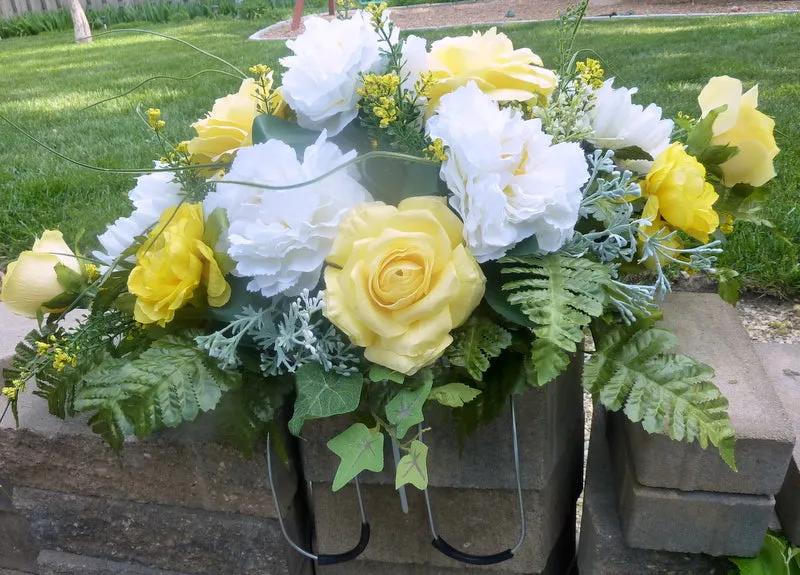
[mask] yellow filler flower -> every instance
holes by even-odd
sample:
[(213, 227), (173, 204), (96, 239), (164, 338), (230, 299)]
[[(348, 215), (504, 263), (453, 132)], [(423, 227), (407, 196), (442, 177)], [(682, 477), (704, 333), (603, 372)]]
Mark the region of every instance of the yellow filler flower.
[(204, 226), (202, 205), (185, 203), (176, 208), (172, 207), (164, 211), (157, 226), (136, 253), (137, 262), (128, 279), (128, 290), (137, 297), (134, 312), (135, 321), (144, 324), (157, 323), (162, 326), (174, 319), (175, 312), (191, 301), (200, 287), (205, 286), (207, 303), (213, 307), (221, 307), (229, 301), (231, 290), (214, 257), (213, 249), (203, 242)]
[(706, 171), (703, 165), (685, 151), (681, 143), (676, 142), (672, 144), (655, 159), (643, 186), (643, 191), (648, 198), (643, 217), (652, 217), (659, 213), (667, 223), (704, 243), (708, 242), (709, 236), (719, 225), (719, 217), (712, 207), (719, 197), (711, 184), (705, 180)]
[(349, 337), (353, 344), (366, 348), (365, 357), (370, 361), (408, 375), (435, 361), (452, 342), (451, 330), (464, 323), (483, 297), (485, 278), (478, 264), (465, 248), (462, 239), (462, 223), (441, 198), (422, 196), (405, 199), (396, 208), (379, 202), (363, 204), (350, 211), (340, 224), (325, 272), (326, 296), (326, 317)]

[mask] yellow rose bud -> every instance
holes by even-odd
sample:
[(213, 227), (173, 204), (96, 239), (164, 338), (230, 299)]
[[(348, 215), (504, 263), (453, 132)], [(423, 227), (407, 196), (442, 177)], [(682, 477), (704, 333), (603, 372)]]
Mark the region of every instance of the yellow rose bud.
[(49, 230), (43, 233), (42, 237), (36, 240), (31, 250), (22, 252), (17, 260), (9, 264), (2, 282), (2, 291), (0, 291), (0, 299), (11, 312), (35, 319), (39, 309), (47, 302), (63, 293), (64, 289), (58, 281), (54, 267), (60, 263), (81, 274), (81, 266), (73, 252), (64, 241), (61, 231)]
[(472, 81), (476, 83), (479, 89), (498, 102), (527, 101), (540, 96), (546, 96), (553, 92), (557, 84), (556, 73), (544, 68), (541, 58), (528, 48), (514, 49), (512, 42), (506, 35), (493, 28), (484, 33), (474, 32), (472, 36), (447, 37), (432, 43), (428, 61), (435, 82), (429, 86), (429, 113), (434, 113), (441, 97)]
[(742, 81), (726, 76), (712, 78), (700, 93), (698, 99), (704, 118), (710, 111), (727, 104), (727, 109), (718, 116), (714, 122), (712, 129), (713, 134), (711, 144), (716, 145), (730, 145), (739, 148), (739, 152), (721, 166), (725, 186), (731, 186), (741, 183), (757, 186), (763, 185), (776, 176), (773, 160), (779, 151), (774, 138), (774, 120), (756, 109), (758, 105), (758, 85), (743, 94)]
[(175, 312), (191, 301), (200, 286), (205, 287), (208, 304), (213, 307), (225, 305), (230, 298), (231, 290), (215, 260), (212, 248), (203, 243), (204, 225), (202, 206), (198, 204), (183, 203), (178, 208), (172, 207), (164, 211), (156, 228), (148, 234), (148, 238), (136, 253), (137, 264), (130, 274), (128, 281), (128, 290), (137, 297), (134, 312), (134, 319), (141, 324), (157, 323), (162, 326), (174, 319)]
[(685, 232), (700, 241), (706, 243), (710, 234), (719, 227), (719, 217), (712, 207), (719, 197), (712, 185), (705, 180), (706, 171), (703, 165), (685, 151), (682, 144), (676, 142), (672, 144), (656, 158), (647, 176), (643, 190), (648, 197), (644, 213), (653, 214), (660, 214), (669, 225)]
[(196, 122), (192, 126), (198, 134), (188, 143), (187, 148), (194, 164), (203, 164), (230, 161), (238, 148), (252, 145), (252, 126), (257, 113), (258, 98), (257, 91), (259, 85), (254, 79), (244, 79), (238, 92), (216, 100), (215, 104), (207, 117)]
[(326, 296), (326, 317), (349, 337), (353, 344), (366, 348), (365, 357), (372, 362), (410, 375), (439, 358), (452, 341), (451, 330), (464, 323), (484, 295), (485, 278), (477, 263), (464, 247), (462, 239), (462, 223), (441, 198), (421, 196), (406, 199), (396, 208), (379, 202), (363, 204), (351, 210), (340, 224), (325, 272)]

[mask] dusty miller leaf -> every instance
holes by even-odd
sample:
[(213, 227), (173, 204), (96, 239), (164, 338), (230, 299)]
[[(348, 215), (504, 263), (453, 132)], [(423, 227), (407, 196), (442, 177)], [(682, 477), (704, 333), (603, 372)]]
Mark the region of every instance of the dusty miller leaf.
[(402, 485), (410, 484), (421, 490), (427, 489), (428, 483), (427, 460), (428, 448), (422, 441), (413, 440), (408, 453), (401, 458), (397, 465), (395, 486), (398, 490)]
[(347, 376), (331, 372), (326, 372), (319, 363), (309, 363), (299, 368), (295, 375), (297, 394), (293, 415), (288, 425), (290, 432), (298, 437), (304, 423), (308, 419), (322, 418), (354, 411), (359, 405), (363, 383), (363, 379), (358, 373)]
[(358, 475), (362, 471), (367, 470), (375, 472), (382, 471), (384, 464), (384, 435), (377, 429), (369, 429), (362, 423), (356, 423), (343, 432), (327, 442), (328, 448), (339, 457), (341, 461), (336, 473), (332, 487), (333, 491), (337, 491)]

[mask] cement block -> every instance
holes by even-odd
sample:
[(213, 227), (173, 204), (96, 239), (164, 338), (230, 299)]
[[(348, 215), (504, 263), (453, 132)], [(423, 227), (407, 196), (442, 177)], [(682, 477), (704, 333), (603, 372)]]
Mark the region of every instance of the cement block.
[[(725, 559), (699, 554), (675, 553), (631, 548), (624, 542), (618, 512), (618, 502), (608, 445), (605, 432), (606, 422), (605, 413), (602, 408), (595, 408), (587, 465), (582, 518), (578, 554), (578, 565), (581, 575), (727, 575), (731, 564)], [(680, 523), (672, 527), (677, 529), (685, 523)]]
[(14, 350), (16, 346), (29, 332), (37, 327), (36, 320), (31, 319), (16, 315), (11, 312), (0, 302), (0, 381), (2, 381), (2, 368), (7, 366), (7, 362), (14, 354)]
[(17, 487), (13, 495), (14, 505), (28, 520), (34, 535), (44, 549), (57, 549), (69, 553), (107, 559), (120, 562), (131, 562), (167, 570), (183, 571), (190, 574), (211, 573), (233, 573), (244, 575), (274, 575), (287, 573), (289, 569), (285, 544), (276, 520), (224, 513), (99, 498)]
[[(0, 568), (0, 575), (30, 575), (31, 572), (26, 572), (15, 570)], [(36, 572), (37, 574), (38, 575), (38, 572)]]
[(691, 553), (704, 553), (715, 556), (754, 556), (758, 554), (772, 517), (775, 502), (773, 496), (706, 492), (698, 491), (693, 492), (643, 486), (635, 478), (628, 444), (624, 433), (623, 414), (617, 413), (609, 415), (608, 437), (618, 493), (621, 524), (626, 543), (632, 547)]
[(155, 569), (130, 563), (123, 563), (85, 556), (81, 556), (50, 550), (42, 550), (38, 557), (39, 575), (174, 575), (186, 575), (178, 572)]
[(39, 546), (32, 534), (25, 519), (15, 512), (0, 510), (0, 572), (3, 568), (7, 569), (36, 572), (36, 557), (39, 551)]
[[(547, 485), (553, 469), (565, 452), (571, 452), (575, 445), (582, 442), (583, 414), (581, 378), (582, 361), (579, 357), (557, 381), (543, 388), (531, 389), (515, 399), (519, 441), (521, 452), (521, 475), (524, 489), (538, 490)], [(430, 454), (428, 465), (429, 477), (431, 486), (488, 489), (516, 489), (510, 414), (510, 410), (468, 438), (461, 456), (456, 448), (457, 442), (455, 431), (449, 417), (442, 417), (442, 412), (434, 412), (425, 425), (433, 429), (424, 435)], [(346, 429), (353, 422), (348, 418), (341, 417), (306, 422), (303, 432), (304, 441), (300, 444), (305, 479), (309, 481), (330, 482), (334, 476), (340, 460), (326, 446), (327, 441)], [(363, 484), (375, 483), (394, 484), (394, 469), (390, 464), (382, 474), (364, 473), (361, 478)], [(385, 460), (392, 461), (391, 446), (387, 440)]]
[[(756, 348), (767, 373), (774, 383), (780, 399), (792, 418), (796, 434), (800, 435), (800, 344), (783, 344), (757, 343)], [(795, 545), (800, 545), (800, 469), (800, 441), (795, 445), (793, 456), (780, 491), (776, 496), (776, 509), (782, 524), (784, 533)]]
[(665, 325), (679, 337), (680, 351), (712, 366), (716, 373), (714, 381), (729, 401), (729, 412), (737, 440), (735, 454), (738, 472), (731, 471), (714, 449), (703, 450), (695, 443), (676, 442), (661, 434), (648, 435), (639, 424), (625, 424), (631, 443), (636, 478), (642, 485), (685, 490), (774, 495), (781, 487), (795, 441), (795, 432), (788, 414), (775, 393), (772, 382), (763, 369), (753, 346), (734, 309), (715, 294), (689, 293), (669, 294), (664, 303)]
[[(475, 554), (497, 553), (515, 545), (519, 532), (518, 500), (516, 490), (479, 489), (464, 489), (433, 487), (429, 491), (438, 533), (450, 544), (463, 551)], [(393, 485), (363, 484), (361, 488), (372, 535), (369, 546), (354, 564), (364, 561), (396, 566), (424, 565), (430, 568), (455, 568), (459, 565), (432, 548), (423, 494), (412, 487), (407, 490), (410, 513), (403, 514), (398, 496)], [(525, 490), (524, 497), (527, 525), (527, 538), (513, 559), (492, 567), (500, 572), (523, 573), (544, 573), (552, 551), (563, 529), (574, 529), (574, 504), (580, 491), (582, 460), (582, 443), (578, 443), (572, 451), (562, 456), (545, 488), (539, 491)], [(350, 485), (335, 493), (331, 493), (331, 484), (314, 482), (311, 486), (310, 500), (316, 527), (317, 550), (326, 553), (341, 552), (359, 540), (360, 518), (354, 487)]]

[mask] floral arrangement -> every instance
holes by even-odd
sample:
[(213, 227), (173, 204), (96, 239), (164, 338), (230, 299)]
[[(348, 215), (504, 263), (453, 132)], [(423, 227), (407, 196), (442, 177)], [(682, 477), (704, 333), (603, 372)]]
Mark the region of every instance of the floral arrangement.
[[(32, 378), (55, 416), (91, 412), (90, 426), (118, 450), (128, 435), (143, 436), (216, 410), (225, 434), (246, 450), (262, 439), (284, 405), (291, 408), (290, 432), (302, 437), (306, 421), (353, 413), (357, 422), (327, 444), (342, 460), (334, 482), (336, 490), (364, 470), (381, 470), (385, 437), (396, 442), (402, 454), (396, 483), (426, 487), (428, 450), (420, 432), (426, 409), (449, 409), (464, 434), (496, 416), (510, 395), (554, 382), (573, 360), (581, 360), (587, 331), (595, 343), (584, 370), (584, 387), (609, 410), (620, 410), (650, 431), (715, 447), (733, 468), (733, 436), (725, 399), (711, 381), (712, 368), (674, 352), (676, 337), (656, 324), (673, 269), (716, 275), (726, 299), (735, 298), (736, 272), (713, 267), (727, 234), (740, 219), (755, 219), (764, 184), (774, 177), (774, 121), (758, 110), (757, 86), (744, 93), (741, 81), (725, 76), (712, 78), (699, 94), (697, 117), (663, 118), (659, 106), (633, 104), (634, 89), (616, 87), (595, 60), (580, 61), (569, 53), (583, 5), (562, 17), (562, 61), (551, 71), (529, 48), (517, 48), (497, 30), (428, 42), (414, 35), (401, 39), (383, 5), (373, 5), (345, 20), (308, 19), (305, 33), (288, 43), (280, 87), (266, 65), (253, 66), (238, 92), (217, 100), (208, 116), (194, 123), (195, 138), (174, 145), (130, 191), (133, 213), (116, 221), (99, 237), (100, 251), (76, 255), (57, 231), (47, 231), (7, 269), (1, 296), (9, 310), (39, 319), (40, 327), (21, 344), (2, 391), (13, 407)], [(160, 141), (168, 144), (160, 111), (151, 108), (145, 119)], [(75, 324), (63, 320), (76, 308), (87, 310)]]

